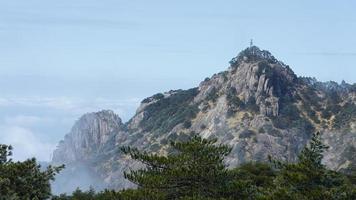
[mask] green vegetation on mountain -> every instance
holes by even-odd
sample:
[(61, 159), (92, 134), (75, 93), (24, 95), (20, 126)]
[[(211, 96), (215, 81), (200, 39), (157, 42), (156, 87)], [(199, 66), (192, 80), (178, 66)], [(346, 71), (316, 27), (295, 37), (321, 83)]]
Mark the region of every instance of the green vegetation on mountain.
[(198, 91), (196, 88), (188, 90), (181, 90), (177, 91), (169, 96), (165, 98), (156, 98), (157, 101), (153, 103), (148, 105), (145, 109), (145, 113), (144, 120), (141, 121), (140, 125), (144, 131), (149, 131), (154, 132), (165, 133), (169, 132), (172, 128), (181, 123), (185, 123), (185, 127), (189, 127), (190, 120), (193, 119), (199, 110), (197, 105), (191, 104), (193, 99), (197, 95)]
[(153, 97), (146, 98), (140, 103), (148, 103), (152, 101), (155, 101), (160, 100), (164, 98), (164, 95), (162, 93), (158, 93), (152, 96)]
[(300, 115), (300, 112), (296, 105), (291, 101), (287, 99), (283, 98), (282, 98), (280, 102), (280, 106), (279, 115), (272, 118), (273, 124), (276, 128), (284, 129), (291, 128), (297, 128), (311, 134), (314, 130), (314, 128), (310, 121), (304, 117)]

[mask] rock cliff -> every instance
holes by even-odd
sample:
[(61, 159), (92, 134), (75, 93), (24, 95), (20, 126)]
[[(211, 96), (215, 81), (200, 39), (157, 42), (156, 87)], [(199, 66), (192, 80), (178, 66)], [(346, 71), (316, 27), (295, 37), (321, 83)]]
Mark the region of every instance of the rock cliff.
[(269, 155), (287, 161), (295, 161), (297, 155), (308, 141), (312, 133), (316, 131), (322, 132), (324, 141), (331, 147), (325, 156), (324, 162), (332, 169), (343, 170), (356, 162), (356, 91), (356, 86), (345, 83), (339, 84), (332, 82), (323, 83), (311, 78), (299, 77), (293, 72), (289, 66), (278, 60), (268, 51), (261, 50), (255, 45), (244, 50), (230, 61), (230, 67), (225, 71), (214, 75), (210, 78), (206, 78), (198, 87), (187, 90), (177, 90), (157, 94), (143, 100), (134, 117), (126, 123), (122, 123), (119, 117), (110, 111), (86, 114), (75, 124), (72, 130), (59, 145), (54, 153), (53, 162), (66, 164), (70, 167), (74, 163), (85, 163), (96, 172), (103, 182), (112, 188), (119, 188), (132, 186), (123, 178), (122, 172), (130, 167), (141, 167), (121, 154), (118, 150), (119, 146), (130, 145), (151, 152), (162, 154), (169, 152), (168, 146), (169, 140), (184, 140), (197, 133), (205, 137), (215, 137), (221, 142), (229, 145), (234, 149), (226, 161), (230, 166), (235, 166), (248, 161), (266, 161)]
[(88, 160), (98, 155), (115, 146), (116, 145), (112, 142), (118, 133), (124, 129), (124, 125), (118, 115), (116, 115), (113, 111), (106, 110), (95, 113), (89, 113), (82, 116), (75, 124), (69, 134), (66, 135), (64, 140), (60, 141), (60, 142), (57, 148), (53, 153), (53, 163), (65, 163), (78, 162)]

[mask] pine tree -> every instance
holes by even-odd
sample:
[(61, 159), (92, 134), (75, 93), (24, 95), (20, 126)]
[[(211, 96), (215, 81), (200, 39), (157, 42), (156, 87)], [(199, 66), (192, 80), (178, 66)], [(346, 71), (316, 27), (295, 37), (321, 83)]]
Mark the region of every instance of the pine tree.
[(303, 149), (298, 157), (299, 159), (297, 163), (285, 163), (277, 161), (273, 162), (276, 168), (278, 175), (274, 181), (274, 187), (269, 194), (270, 199), (313, 199), (317, 200), (332, 199), (349, 199), (355, 194), (354, 191), (346, 177), (342, 174), (328, 169), (322, 163), (323, 155), (324, 151), (328, 149), (328, 147), (322, 143), (320, 133), (317, 133), (312, 136), (310, 143)]
[(50, 181), (54, 180), (54, 176), (65, 166), (55, 167), (50, 166), (45, 170), (41, 170), (41, 166), (37, 164), (37, 163), (35, 158), (29, 159), (23, 162), (14, 162), (8, 157), (12, 155), (12, 147), (5, 145), (0, 145), (0, 200), (19, 199), (28, 199), (41, 200), (48, 199), (51, 195)]
[(224, 145), (216, 145), (216, 140), (203, 139), (196, 136), (185, 142), (171, 142), (171, 152), (166, 157), (139, 151), (137, 148), (123, 147), (122, 151), (132, 158), (143, 163), (145, 167), (139, 170), (132, 170), (124, 174), (127, 179), (137, 184), (137, 188), (128, 189), (116, 192), (107, 190), (96, 194), (93, 190), (84, 192), (77, 190), (71, 196), (63, 195), (53, 198), (53, 200), (121, 200), (164, 200), (169, 199), (192, 200), (252, 200), (256, 199), (271, 200), (281, 199), (302, 200), (351, 200), (356, 199), (356, 188), (349, 179), (341, 173), (327, 169), (322, 162), (324, 152), (328, 147), (321, 142), (321, 135), (317, 133), (312, 136), (310, 143), (301, 151), (297, 163), (288, 163), (276, 160), (271, 163), (258, 163), (254, 162), (243, 164), (233, 169), (227, 169), (224, 163), (224, 158), (232, 150)]
[(245, 199), (257, 199), (263, 194), (264, 190), (269, 189), (273, 186), (273, 181), (276, 175), (275, 171), (272, 168), (268, 163), (249, 162), (251, 163), (246, 163), (239, 166), (233, 169), (229, 170), (230, 177), (229, 175), (230, 180), (227, 180), (227, 186), (223, 195), (227, 199), (236, 199), (240, 200)]
[(224, 157), (230, 153), (231, 149), (224, 145), (216, 145), (217, 139), (204, 139), (195, 135), (192, 139), (186, 142), (171, 142), (172, 152), (166, 156), (161, 156), (144, 152), (141, 153), (137, 148), (124, 147), (120, 149), (132, 158), (144, 164), (145, 168), (136, 171), (132, 170), (124, 174), (127, 179), (138, 185), (139, 190), (144, 191), (145, 199), (153, 199), (148, 196), (155, 194), (160, 194), (165, 199), (174, 199), (194, 197), (209, 198), (218, 197), (221, 191), (224, 186), (227, 175), (227, 170), (224, 161)]
[(321, 135), (318, 131), (317, 133), (313, 135), (309, 143), (309, 146), (306, 146), (302, 151), (298, 157), (299, 163), (299, 164), (312, 169), (316, 169), (323, 170), (325, 169), (325, 165), (322, 164), (323, 154), (329, 147), (321, 142)]

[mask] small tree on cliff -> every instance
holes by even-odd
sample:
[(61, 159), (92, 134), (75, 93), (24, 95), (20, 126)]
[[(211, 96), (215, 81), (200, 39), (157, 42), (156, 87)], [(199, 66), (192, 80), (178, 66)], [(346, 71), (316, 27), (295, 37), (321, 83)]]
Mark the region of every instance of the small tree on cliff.
[(124, 147), (120, 149), (132, 158), (144, 164), (145, 169), (133, 170), (124, 174), (125, 178), (138, 185), (139, 195), (144, 195), (146, 199), (162, 198), (167, 199), (175, 199), (191, 197), (204, 199), (218, 197), (220, 192), (226, 181), (227, 174), (227, 170), (223, 160), (230, 152), (232, 149), (224, 145), (216, 145), (217, 139), (204, 139), (196, 135), (192, 139), (186, 142), (171, 142), (172, 152), (167, 156), (161, 156), (144, 152), (140, 152), (137, 148)]

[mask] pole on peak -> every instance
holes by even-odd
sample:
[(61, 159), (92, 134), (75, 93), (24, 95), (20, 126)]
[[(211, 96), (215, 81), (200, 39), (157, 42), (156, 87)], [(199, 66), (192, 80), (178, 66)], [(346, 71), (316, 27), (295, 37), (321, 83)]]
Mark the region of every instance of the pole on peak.
[(251, 39), (250, 42), (250, 47), (254, 46), (253, 45), (253, 39)]

